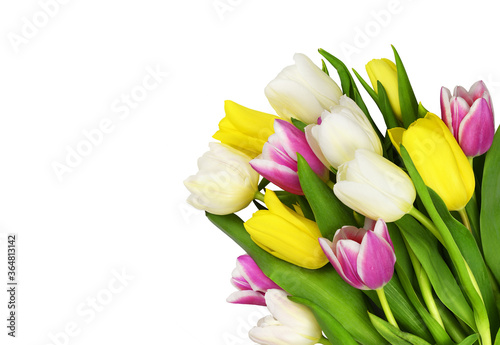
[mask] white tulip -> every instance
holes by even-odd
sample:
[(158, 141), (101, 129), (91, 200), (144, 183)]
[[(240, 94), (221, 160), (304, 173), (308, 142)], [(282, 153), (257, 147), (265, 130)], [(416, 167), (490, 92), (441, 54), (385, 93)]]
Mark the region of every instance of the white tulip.
[(337, 104), (342, 92), (336, 83), (310, 60), (306, 55), (297, 53), (294, 56), (295, 65), (288, 66), (280, 72), (276, 78), (269, 83), (265, 89), (265, 93), (271, 105), (280, 116), (288, 120), (293, 117), (307, 123), (315, 123), (322, 112)]
[(218, 143), (209, 143), (210, 150), (198, 159), (198, 166), (199, 170), (197, 174), (189, 177), (183, 182), (191, 194), (186, 201), (196, 208), (218, 215), (223, 215), (236, 212), (244, 208), (252, 201), (257, 190), (259, 175), (248, 163), (252, 158), (226, 145)]
[(340, 166), (337, 175), (337, 182), (334, 186), (334, 193), (343, 203), (355, 211), (371, 219), (383, 219), (386, 223), (398, 220), (412, 209), (416, 194), (414, 186), (410, 178), (402, 169), (383, 157), (371, 151), (360, 149), (355, 152), (354, 159)]
[(339, 99), (339, 105), (333, 106), (330, 111), (324, 111), (321, 116), (321, 125), (312, 124), (307, 126), (305, 130), (307, 140), (309, 145), (318, 158), (328, 167), (332, 167), (336, 169), (345, 162), (352, 160), (357, 149), (366, 149), (381, 155), (383, 152), (381, 143), (377, 134), (366, 116), (356, 103), (351, 99), (344, 95)]
[(249, 332), (250, 339), (255, 342), (264, 345), (316, 345), (322, 336), (322, 331), (313, 314), (309, 308), (301, 304), (290, 301), (286, 292), (276, 289), (271, 289), (266, 292), (265, 298), (267, 306), (272, 315), (259, 320), (257, 327), (252, 328)]

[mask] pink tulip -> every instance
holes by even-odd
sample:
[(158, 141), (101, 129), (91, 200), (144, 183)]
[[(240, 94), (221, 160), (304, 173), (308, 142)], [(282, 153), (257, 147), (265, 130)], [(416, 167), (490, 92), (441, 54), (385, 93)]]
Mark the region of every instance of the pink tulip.
[[(318, 239), (325, 254), (340, 276), (353, 287), (364, 290), (376, 290), (381, 288), (390, 281), (393, 275), (396, 258), (392, 242), (390, 238), (386, 224), (381, 218), (374, 225), (373, 229), (358, 228), (351, 226), (345, 226), (338, 230), (335, 235), (332, 242), (325, 238)], [(366, 222), (364, 227), (373, 226), (373, 222)]]
[(314, 153), (308, 144), (304, 133), (300, 130), (290, 123), (283, 120), (274, 120), (274, 127), (275, 133), (269, 137), (268, 141), (264, 145), (262, 155), (257, 158), (250, 161), (250, 165), (261, 175), (279, 187), (291, 193), (301, 195), (303, 194), (299, 181), (297, 170), (297, 153), (301, 154), (311, 167), (323, 180), (327, 181), (329, 173), (327, 169)]
[(464, 152), (469, 157), (473, 157), (481, 155), (489, 149), (492, 143), (495, 131), (494, 124), (494, 113), (491, 98), (484, 82), (478, 81), (472, 85), (469, 91), (460, 86), (455, 87), (453, 97), (448, 89), (443, 86), (441, 90), (441, 110), (442, 118), (452, 133)]
[(227, 302), (238, 304), (249, 304), (266, 306), (265, 297), (266, 291), (270, 289), (279, 289), (281, 288), (265, 275), (249, 255), (243, 255), (237, 258), (236, 268), (233, 270), (232, 275), (231, 282), (239, 291), (234, 292), (227, 298)]

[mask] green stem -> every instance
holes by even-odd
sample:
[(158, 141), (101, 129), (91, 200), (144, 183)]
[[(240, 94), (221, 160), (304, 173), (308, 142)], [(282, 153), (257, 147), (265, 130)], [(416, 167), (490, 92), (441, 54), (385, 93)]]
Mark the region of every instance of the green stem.
[(431, 316), (445, 329), (445, 327), (437, 306), (435, 302), (433, 294), (431, 285), (428, 277), (425, 271), (422, 267), (418, 259), (415, 255), (413, 251), (405, 240), (404, 240), (409, 256), (414, 268), (415, 274), (417, 278), (420, 289), (425, 303)]
[(319, 344), (328, 345), (332, 345), (330, 341), (326, 338), (322, 336), (318, 341)]
[(399, 327), (393, 314), (388, 303), (383, 287), (375, 290), (376, 291), (382, 307), (386, 316), (388, 322), (394, 326), (399, 329)]
[(264, 202), (264, 194), (259, 191), (256, 191), (254, 197), (256, 199), (260, 201)]
[(329, 186), (327, 187), (330, 187), (332, 190), (334, 186), (334, 183), (330, 180), (329, 180), (325, 183)]
[(407, 213), (412, 216), (429, 230), (442, 244), (444, 242), (443, 241), (442, 237), (437, 228), (432, 221), (417, 209), (414, 207)]
[(465, 209), (465, 208), (460, 209), (462, 210), (458, 210), (458, 212), (462, 220), (463, 225), (467, 227), (467, 228), (472, 234), (472, 230), (471, 225), (469, 219), (469, 218)]

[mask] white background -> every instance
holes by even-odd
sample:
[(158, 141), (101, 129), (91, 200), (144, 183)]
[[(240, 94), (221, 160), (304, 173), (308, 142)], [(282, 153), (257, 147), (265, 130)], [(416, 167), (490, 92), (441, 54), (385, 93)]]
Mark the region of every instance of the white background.
[[(468, 87), (478, 79), (486, 81), (496, 103), (500, 94), (500, 82), (497, 11), (485, 1), (427, 1), (421, 0), (335, 1), (193, 0), (189, 1), (129, 0), (81, 0), (51, 1), (19, 0), (0, 3), (0, 235), (0, 344), (56, 344), (250, 344), (245, 332), (268, 312), (263, 308), (230, 305), (224, 300), (233, 290), (229, 280), (235, 258), (243, 252), (204, 218), (203, 212), (192, 209), (184, 202), (188, 194), (181, 181), (197, 171), (196, 160), (205, 150), (223, 115), (223, 103), (226, 98), (260, 111), (273, 112), (262, 91), (266, 85), (284, 67), (291, 64), (294, 52), (303, 52), (320, 64), (317, 48), (324, 48), (366, 77), (364, 66), (371, 58), (393, 57), (390, 44), (395, 44), (404, 62), (418, 99), (430, 110), (439, 113), (439, 90), (442, 85), (452, 88), (458, 83)], [(18, 270), (19, 287), (18, 338), (6, 337), (7, 314), (5, 233), (19, 233)], [(92, 151), (59, 179), (52, 166), (65, 163), (69, 151), (82, 144), (83, 132), (98, 129), (103, 118), (113, 130), (92, 147)], [(133, 92), (142, 100), (131, 107), (117, 109), (123, 96)], [(157, 84), (150, 78), (147, 93), (139, 93), (149, 70), (157, 70)], [(102, 310), (92, 315), (89, 300), (100, 298)], [(124, 271), (129, 280), (121, 285), (113, 276)], [(373, 109), (370, 98), (363, 92), (366, 103)], [(46, 3), (59, 3), (58, 7), (42, 6)], [(221, 6), (218, 13), (213, 4)]]

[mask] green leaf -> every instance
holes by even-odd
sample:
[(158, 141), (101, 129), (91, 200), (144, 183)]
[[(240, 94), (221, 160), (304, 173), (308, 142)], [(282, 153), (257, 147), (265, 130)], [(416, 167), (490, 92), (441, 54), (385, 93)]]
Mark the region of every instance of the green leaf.
[(407, 128), (413, 122), (418, 119), (418, 103), (410, 83), (409, 78), (407, 74), (401, 59), (393, 45), (392, 47), (394, 52), (396, 65), (397, 69), (398, 89), (399, 99), (403, 122), (404, 127)]
[(258, 189), (259, 191), (264, 189), (270, 182), (270, 181), (265, 178), (262, 178), (258, 186)]
[(488, 317), (492, 334), (496, 334), (500, 322), (496, 305), (496, 302), (487, 268), (475, 239), (469, 230), (461, 223), (454, 218), (449, 212), (445, 204), (436, 192), (430, 189), (428, 189), (434, 204), (440, 216), (444, 221), (455, 241), (474, 276), (481, 293), (481, 296), (488, 313)]
[(323, 237), (327, 238), (331, 240), (337, 230), (346, 225), (356, 225), (352, 211), (339, 200), (333, 192), (309, 166), (305, 159), (299, 154), (297, 154), (298, 160), (298, 174), (300, 183), (305, 196), (310, 205), (319, 228)]
[(474, 310), (474, 318), (476, 322), (478, 332), (482, 341), (486, 341), (491, 338), (491, 332), (488, 317), (488, 313), (482, 299), (469, 275), (469, 270), (460, 251), (452, 235), (443, 220), (440, 216), (431, 198), (428, 190), (420, 175), (414, 165), (405, 147), (401, 144), (401, 154), (408, 171), (418, 193), (428, 213), (438, 230), (440, 235), (443, 239), (443, 243), (455, 268), (461, 284)]
[(321, 60), (322, 62), (322, 70), (325, 74), (329, 75), (329, 73), (326, 65), (323, 59)]
[(296, 195), (297, 201), (305, 217), (311, 220), (315, 221), (314, 213), (313, 212), (306, 198), (302, 195)]
[(399, 278), (408, 297), (415, 308), (419, 314), (429, 330), (436, 341), (437, 345), (454, 345), (454, 342), (452, 340), (440, 324), (434, 319), (423, 305), (420, 300), (418, 296), (414, 290), (412, 285), (408, 277), (404, 271), (398, 263), (396, 263), (396, 270)]
[(403, 332), (394, 326), (373, 314), (369, 313), (370, 320), (379, 333), (389, 342), (394, 345), (406, 345), (410, 344), (417, 345), (431, 345), (430, 343), (412, 334)]
[(365, 104), (349, 71), (343, 62), (334, 56), (322, 49), (319, 49), (319, 53), (324, 56), (327, 61), (329, 61), (336, 70), (341, 80), (341, 85), (343, 93), (355, 101), (365, 114), (382, 142), (383, 138), (382, 134), (378, 128), (370, 115), (368, 110)]
[(264, 251), (254, 243), (245, 229), (242, 220), (234, 214), (222, 216), (206, 213), (208, 219), (231, 238), (246, 252), (251, 256), (266, 275), (291, 295), (309, 300), (327, 311), (353, 336), (355, 340), (365, 345), (381, 344), (387, 344), (373, 327), (366, 312), (367, 308), (362, 292), (344, 282), (331, 265), (315, 270), (304, 269), (279, 259)]
[(389, 129), (399, 127), (399, 124), (390, 104), (386, 91), (382, 84), (377, 80), (378, 96), (378, 101), (379, 99), (378, 105), (384, 118), (388, 130)]
[(493, 143), (485, 158), (483, 178), (482, 178), (480, 222), (480, 232), (485, 261), (496, 279), (497, 283), (500, 283), (500, 257), (499, 253), (500, 241), (500, 212), (499, 212), (500, 198), (500, 131), (497, 130)]
[(422, 118), (426, 116), (426, 115), (429, 111), (425, 108), (421, 102), (419, 102), (418, 107), (418, 117)]
[(388, 129), (400, 126), (395, 116), (391, 106), (388, 99), (385, 89), (378, 80), (377, 85), (378, 94), (374, 91), (362, 77), (353, 69), (354, 73), (365, 89), (372, 98), (377, 105), (383, 116), (386, 124), (387, 129)]
[(303, 132), (304, 132), (304, 130), (307, 125), (307, 124), (297, 119), (292, 117), (291, 120), (292, 124), (297, 128)]
[(306, 299), (292, 296), (288, 298), (293, 301), (307, 306), (311, 309), (323, 331), (331, 343), (337, 343), (345, 345), (359, 345), (352, 336), (333, 316), (324, 309), (308, 300)]
[(431, 283), (437, 295), (446, 307), (448, 308), (463, 321), (473, 328), (475, 327), (474, 314), (453, 275), (440, 253), (437, 240), (432, 234), (421, 226), (415, 219), (408, 215), (395, 222), (401, 230), (410, 247), (417, 257), (426, 272)]
[(387, 223), (387, 225), (391, 240), (393, 244), (395, 251), (398, 266), (403, 270), (407, 277), (412, 277), (408, 279), (414, 278), (414, 272), (412, 263), (410, 258), (405, 244), (400, 230), (395, 223)]
[[(458, 344), (456, 345), (471, 345), (476, 343), (476, 342), (479, 338), (477, 334), (473, 334), (469, 336), (468, 337)], [(496, 342), (495, 343), (496, 345)]]

